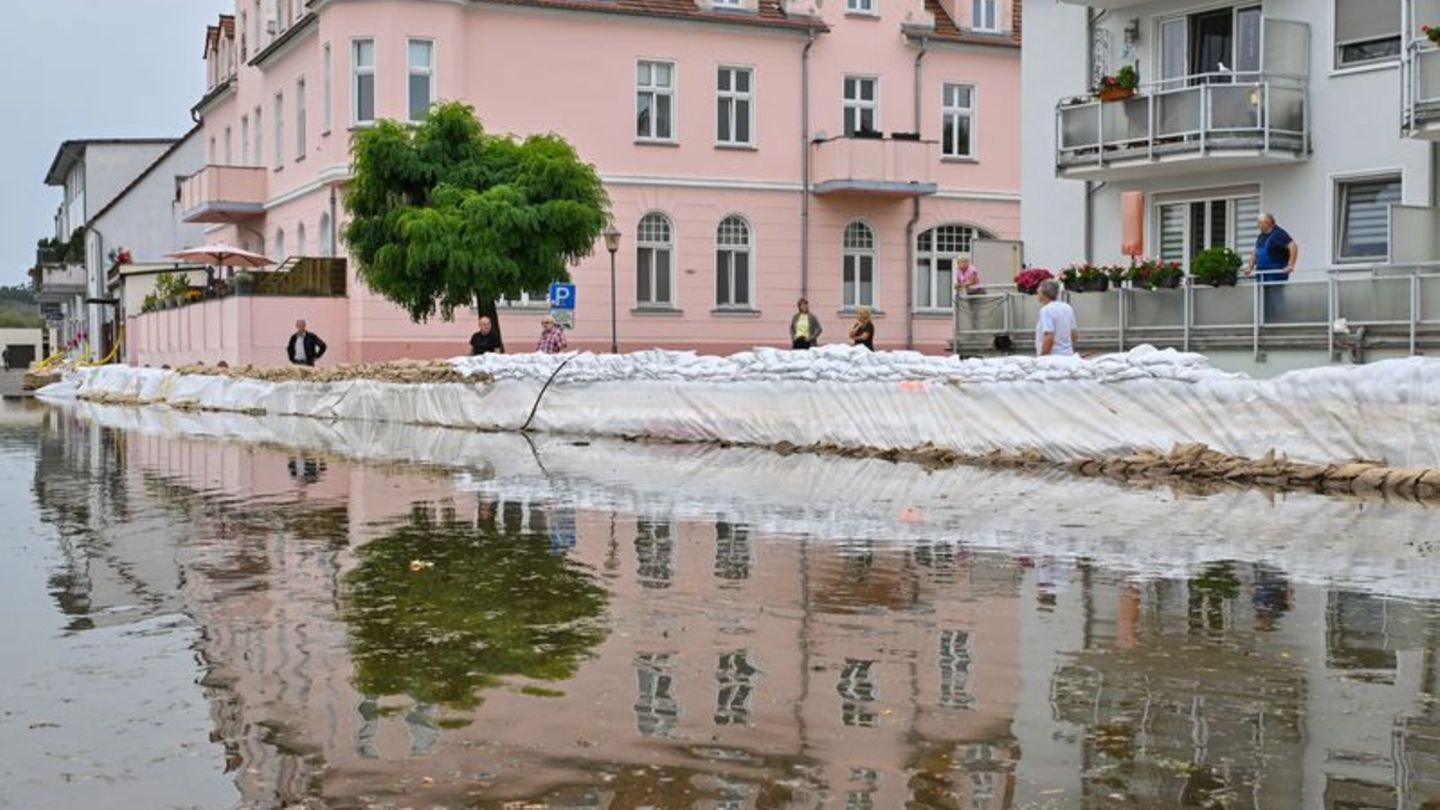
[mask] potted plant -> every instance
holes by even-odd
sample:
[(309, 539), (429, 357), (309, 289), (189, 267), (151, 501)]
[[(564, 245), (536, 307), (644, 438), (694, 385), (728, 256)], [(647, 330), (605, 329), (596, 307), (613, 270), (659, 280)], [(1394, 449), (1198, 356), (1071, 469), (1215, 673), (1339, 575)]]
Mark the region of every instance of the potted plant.
[(1139, 86), (1139, 76), (1138, 69), (1132, 65), (1125, 65), (1113, 74), (1103, 76), (1094, 92), (1101, 102), (1112, 102), (1127, 99), (1134, 95)]
[(253, 273), (245, 270), (241, 270), (234, 275), (235, 291), (237, 295), (244, 296), (248, 296), (252, 294), (254, 287), (255, 277)]
[(158, 305), (158, 301), (157, 297), (153, 292), (145, 296), (142, 301), (142, 313), (147, 313), (155, 311)]
[(1040, 284), (1044, 281), (1055, 278), (1049, 270), (1041, 268), (1029, 268), (1018, 274), (1014, 280), (1018, 292), (1028, 295), (1034, 295)]
[(1191, 273), (1197, 283), (1213, 286), (1236, 286), (1238, 274), (1243, 262), (1239, 254), (1229, 248), (1223, 247), (1213, 247), (1199, 253), (1191, 262)]
[(1085, 264), (1076, 264), (1068, 267), (1062, 272), (1061, 281), (1067, 290), (1073, 292), (1104, 292), (1109, 288), (1110, 280), (1110, 274), (1108, 269)]
[(1440, 27), (1434, 27), (1427, 25), (1421, 25), (1421, 33), (1433, 44), (1440, 44)]
[(1118, 288), (1126, 281), (1131, 278), (1131, 268), (1124, 265), (1109, 265), (1101, 269), (1107, 278), (1109, 286)]

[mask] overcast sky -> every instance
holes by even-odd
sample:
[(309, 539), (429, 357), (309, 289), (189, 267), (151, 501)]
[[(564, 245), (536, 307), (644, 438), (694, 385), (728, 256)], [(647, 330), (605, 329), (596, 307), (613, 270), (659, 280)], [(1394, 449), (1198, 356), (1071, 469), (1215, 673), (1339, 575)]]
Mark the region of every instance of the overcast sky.
[(61, 189), (44, 185), (44, 176), (62, 140), (92, 137), (180, 136), (192, 125), (188, 110), (204, 94), (203, 32), (222, 10), (233, 8), (233, 0), (0, 0), (0, 108), (4, 113), (0, 129), (0, 286), (26, 282), (25, 272), (34, 262), (36, 240), (53, 234), (53, 215), (61, 200)]

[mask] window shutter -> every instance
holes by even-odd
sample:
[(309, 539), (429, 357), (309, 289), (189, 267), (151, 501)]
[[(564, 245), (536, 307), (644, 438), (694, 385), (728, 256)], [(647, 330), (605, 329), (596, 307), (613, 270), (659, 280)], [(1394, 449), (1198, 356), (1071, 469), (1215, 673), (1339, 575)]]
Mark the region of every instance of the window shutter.
[(1184, 205), (1180, 204), (1162, 205), (1159, 210), (1159, 232), (1160, 259), (1168, 261), (1184, 261), (1185, 221)]
[(1400, 202), (1401, 183), (1397, 177), (1389, 179), (1351, 183), (1342, 187), (1342, 212), (1340, 258), (1383, 258), (1389, 252), (1389, 205)]
[(1401, 28), (1401, 13), (1400, 0), (1335, 0), (1335, 39), (1337, 43), (1363, 41), (1399, 35)]

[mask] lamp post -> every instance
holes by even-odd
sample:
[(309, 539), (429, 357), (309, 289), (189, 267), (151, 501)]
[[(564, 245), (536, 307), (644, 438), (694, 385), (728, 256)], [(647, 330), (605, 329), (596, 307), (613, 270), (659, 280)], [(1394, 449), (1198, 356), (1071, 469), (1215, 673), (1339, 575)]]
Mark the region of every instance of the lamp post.
[(616, 309), (616, 255), (620, 246), (621, 233), (611, 221), (603, 233), (606, 247), (610, 254), (610, 281), (611, 303), (611, 354), (618, 354), (617, 320)]

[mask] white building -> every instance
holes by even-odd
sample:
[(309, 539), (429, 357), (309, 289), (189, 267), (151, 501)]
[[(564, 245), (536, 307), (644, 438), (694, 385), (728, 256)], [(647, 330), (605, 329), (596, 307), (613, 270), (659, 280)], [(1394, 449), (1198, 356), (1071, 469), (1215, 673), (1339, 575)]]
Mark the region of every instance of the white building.
[[(55, 239), (66, 241), (129, 186), (136, 177), (177, 142), (174, 138), (75, 139), (62, 143), (45, 177), (46, 184), (63, 188), (64, 197), (55, 217)], [(105, 297), (104, 255), (87, 239), (85, 260), (86, 278), (86, 297), (96, 299)], [(105, 314), (100, 304), (91, 304), (83, 321), (92, 346), (104, 333)], [(68, 312), (66, 318), (76, 318), (78, 313)], [(155, 227), (170, 227), (168, 222)]]
[[(1433, 211), (1414, 211), (1425, 245), (1396, 237), (1402, 218), (1389, 208), (1396, 203), (1428, 209), (1434, 204), (1436, 162), (1425, 136), (1440, 99), (1440, 81), (1401, 96), (1404, 81), (1422, 85), (1427, 72), (1407, 70), (1414, 53), (1434, 53), (1430, 43), (1413, 47), (1422, 23), (1440, 24), (1440, 3), (1429, 18), (1406, 5), (1427, 0), (1057, 0), (1024, 6), (1022, 231), (1029, 263), (1054, 270), (1074, 262), (1115, 263), (1122, 259), (1122, 193), (1143, 193), (1145, 256), (1186, 261), (1204, 248), (1225, 244), (1244, 255), (1253, 252), (1257, 214), (1270, 210), (1300, 245), (1297, 281), (1332, 269), (1440, 258), (1432, 243)], [(1139, 92), (1125, 100), (1102, 104), (1089, 94), (1099, 79), (1127, 64), (1139, 68)], [(1317, 300), (1310, 306), (1323, 319), (1325, 285), (1314, 285)], [(1440, 62), (1428, 67), (1440, 79)]]

